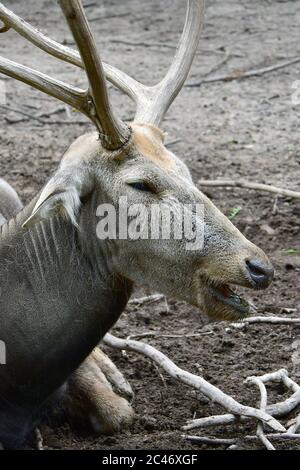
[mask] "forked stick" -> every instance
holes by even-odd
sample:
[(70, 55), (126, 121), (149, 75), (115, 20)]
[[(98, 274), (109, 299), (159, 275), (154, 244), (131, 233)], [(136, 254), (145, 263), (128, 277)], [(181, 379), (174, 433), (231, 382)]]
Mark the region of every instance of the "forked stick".
[(142, 354), (150, 359), (165, 370), (170, 376), (196, 389), (215, 402), (221, 405), (231, 413), (238, 416), (248, 416), (262, 421), (273, 429), (282, 432), (286, 429), (274, 418), (265, 412), (254, 408), (242, 405), (216, 387), (205, 380), (201, 377), (190, 373), (180, 368), (175, 364), (165, 355), (153, 347), (145, 343), (137, 341), (117, 338), (107, 332), (103, 340), (105, 344), (116, 349), (133, 351)]
[(255, 190), (272, 193), (281, 196), (289, 197), (297, 199), (300, 199), (300, 192), (287, 189), (283, 188), (279, 188), (274, 186), (260, 183), (256, 183), (242, 180), (236, 181), (226, 179), (220, 180), (198, 180), (197, 184), (201, 187), (224, 187), (243, 188), (251, 190)]
[[(246, 383), (253, 384), (257, 385), (259, 389), (261, 394), (260, 409), (265, 412), (267, 405), (267, 392), (266, 387), (264, 383), (259, 377), (256, 377), (252, 376), (254, 377), (249, 377), (246, 381)], [(257, 432), (256, 434), (257, 436), (265, 447), (269, 450), (275, 450), (275, 448), (265, 435), (262, 422), (258, 422), (257, 427)]]

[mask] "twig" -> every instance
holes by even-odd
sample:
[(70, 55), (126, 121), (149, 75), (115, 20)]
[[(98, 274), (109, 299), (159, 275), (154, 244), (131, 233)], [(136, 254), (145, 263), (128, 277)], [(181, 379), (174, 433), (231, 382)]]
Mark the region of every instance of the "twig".
[(254, 316), (250, 317), (247, 317), (239, 322), (235, 323), (232, 323), (232, 326), (235, 326), (240, 327), (244, 325), (252, 324), (257, 323), (281, 324), (300, 324), (300, 318), (289, 318), (273, 316)]
[[(76, 120), (49, 120), (49, 121), (41, 118), (41, 117), (33, 115), (24, 111), (4, 105), (0, 104), (0, 107), (9, 111), (22, 115), (28, 119), (36, 120), (37, 121), (41, 124), (45, 125), (45, 124), (49, 125), (58, 124), (64, 124), (68, 125), (68, 124), (72, 125), (77, 124), (87, 124), (88, 121), (80, 120), (74, 121)], [(15, 123), (23, 121), (25, 119), (21, 119), (15, 120), (5, 117), (6, 120), (11, 123)], [(50, 116), (50, 113), (47, 114)]]
[(288, 428), (287, 433), (288, 435), (289, 433), (289, 435), (297, 432), (297, 431), (300, 427), (300, 414), (295, 420), (295, 422)]
[(111, 14), (104, 16), (98, 16), (93, 18), (89, 18), (89, 22), (98, 21), (102, 21), (108, 19), (124, 17), (128, 16), (132, 13), (126, 12), (118, 14)]
[(111, 42), (117, 44), (128, 45), (126, 46), (143, 47), (148, 48), (155, 47), (159, 47), (171, 49), (175, 49), (177, 47), (166, 43), (155, 43), (137, 42), (124, 40), (118, 39), (112, 39)]
[(215, 446), (224, 445), (228, 446), (231, 445), (236, 444), (237, 440), (236, 438), (223, 438), (208, 437), (200, 436), (186, 435), (182, 435), (181, 437), (193, 443), (201, 443), (211, 445), (217, 445)]
[(173, 334), (162, 334), (158, 332), (146, 332), (138, 334), (130, 335), (126, 338), (129, 339), (139, 339), (149, 337), (170, 338), (170, 339), (187, 338), (195, 338), (203, 336), (212, 334), (214, 332), (210, 331), (206, 331), (206, 332), (199, 333)]
[(198, 428), (204, 428), (212, 426), (217, 426), (222, 425), (231, 424), (237, 421), (238, 419), (240, 420), (244, 417), (241, 417), (237, 418), (237, 417), (231, 414), (225, 414), (223, 415), (217, 415), (201, 418), (190, 420), (188, 421), (186, 425), (182, 427), (182, 430), (187, 431)]
[(281, 369), (275, 372), (261, 376), (260, 379), (265, 383), (270, 382), (283, 382), (284, 385), (293, 392), (293, 395), (284, 401), (271, 405), (267, 407), (267, 411), (274, 416), (283, 416), (288, 414), (296, 408), (300, 403), (300, 386), (288, 376), (288, 372), (284, 369)]
[(218, 70), (224, 65), (228, 62), (228, 60), (232, 57), (230, 53), (226, 53), (224, 57), (213, 66), (212, 67), (211, 69), (206, 72), (203, 76), (204, 77), (210, 76), (210, 75)]
[(152, 361), (152, 364), (161, 380), (162, 383), (165, 388), (167, 388), (167, 384), (165, 379), (159, 368), (156, 363)]
[[(266, 411), (267, 403), (267, 391), (264, 382), (258, 377), (252, 376), (254, 377), (248, 377), (246, 382), (250, 384), (254, 384), (258, 386), (261, 395), (260, 408), (262, 411)], [(257, 436), (265, 447), (269, 450), (276, 450), (275, 448), (265, 435), (264, 433), (263, 424), (260, 422), (258, 422), (257, 427)]]
[(162, 294), (154, 294), (152, 295), (151, 295), (139, 298), (134, 298), (130, 299), (128, 303), (131, 304), (141, 304), (149, 302), (157, 301), (163, 299), (165, 296)]
[[(178, 46), (162, 42), (151, 42), (135, 41), (131, 41), (120, 39), (114, 38), (116, 39), (111, 39), (110, 43), (121, 44), (127, 46), (137, 47), (150, 48), (161, 48), (174, 50)], [(201, 49), (199, 48), (196, 53), (196, 55), (210, 54), (223, 55), (223, 51), (216, 50), (212, 49)], [(244, 57), (239, 54), (233, 52), (231, 55), (233, 57)]]
[(235, 187), (268, 192), (276, 194), (279, 196), (283, 196), (295, 198), (300, 199), (300, 192), (298, 191), (289, 190), (284, 188), (280, 188), (270, 185), (240, 180), (239, 181), (235, 181), (224, 179), (222, 180), (199, 180), (198, 183), (199, 186), (214, 187)]
[(57, 107), (53, 110), (51, 111), (44, 111), (38, 114), (37, 116), (38, 118), (49, 117), (53, 115), (58, 113), (65, 112), (66, 110), (66, 105), (62, 105)]
[(274, 65), (252, 70), (247, 71), (243, 72), (242, 71), (238, 71), (229, 75), (220, 75), (220, 76), (204, 78), (198, 81), (194, 82), (189, 82), (184, 85), (186, 87), (199, 87), (203, 84), (208, 83), (213, 83), (222, 81), (223, 82), (227, 82), (235, 80), (240, 80), (256, 76), (260, 76), (292, 65), (300, 62), (300, 57), (296, 57), (296, 58)]
[(12, 107), (1, 104), (0, 103), (0, 107), (8, 111), (14, 112), (15, 113), (20, 114), (26, 117), (27, 118), (35, 120), (41, 123), (43, 123), (43, 122), (40, 118), (33, 115), (24, 111), (20, 110), (16, 108), (12, 108)]
[(215, 402), (219, 404), (235, 415), (242, 415), (252, 417), (262, 421), (277, 431), (285, 431), (285, 428), (276, 420), (268, 414), (260, 410), (250, 407), (242, 405), (216, 387), (205, 380), (201, 377), (190, 373), (180, 368), (175, 364), (165, 355), (150, 345), (140, 342), (132, 340), (126, 340), (114, 337), (108, 332), (102, 340), (105, 344), (116, 349), (127, 350), (133, 351), (142, 354), (151, 359), (166, 371), (172, 377), (196, 389)]
[(182, 139), (178, 138), (179, 139), (176, 139), (172, 141), (166, 142), (166, 147), (169, 147), (177, 144), (178, 143), (182, 142)]

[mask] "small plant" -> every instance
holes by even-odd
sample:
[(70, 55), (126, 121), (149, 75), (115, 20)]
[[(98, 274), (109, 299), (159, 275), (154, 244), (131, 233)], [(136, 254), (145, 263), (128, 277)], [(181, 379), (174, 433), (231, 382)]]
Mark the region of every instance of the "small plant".
[(231, 208), (229, 212), (228, 218), (231, 220), (237, 216), (242, 209), (240, 206), (236, 206), (238, 207)]
[(282, 254), (285, 255), (287, 255), (300, 254), (300, 249), (294, 248), (288, 248), (290, 249), (286, 249), (282, 250)]

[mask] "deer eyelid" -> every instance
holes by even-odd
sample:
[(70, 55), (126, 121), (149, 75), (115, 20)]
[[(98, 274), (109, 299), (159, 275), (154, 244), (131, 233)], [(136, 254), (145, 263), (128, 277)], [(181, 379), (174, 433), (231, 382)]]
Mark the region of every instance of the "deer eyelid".
[(150, 183), (148, 181), (144, 181), (140, 180), (141, 181), (135, 181), (127, 182), (126, 184), (136, 190), (143, 192), (148, 192), (156, 194), (157, 192), (156, 188)]

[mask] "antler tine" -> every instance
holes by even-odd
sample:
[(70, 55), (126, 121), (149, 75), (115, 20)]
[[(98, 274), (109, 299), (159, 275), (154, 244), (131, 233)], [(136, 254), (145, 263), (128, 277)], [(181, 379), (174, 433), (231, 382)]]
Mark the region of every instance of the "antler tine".
[(114, 115), (108, 96), (106, 81), (102, 64), (96, 48), (96, 45), (93, 37), (82, 5), (81, 0), (59, 0), (59, 3), (78, 47), (83, 62), (90, 86), (90, 90), (93, 100), (96, 115), (99, 120), (99, 127), (103, 130), (100, 134), (100, 138), (104, 147), (108, 149), (113, 150), (120, 148), (129, 140), (130, 134), (129, 127)]
[(19, 80), (39, 90), (64, 102), (77, 109), (87, 116), (91, 118), (87, 101), (87, 95), (85, 91), (50, 77), (47, 75), (15, 62), (0, 56), (0, 72)]
[[(46, 36), (37, 29), (3, 5), (0, 2), (0, 18), (6, 26), (0, 32), (4, 32), (11, 28), (17, 32), (23, 37), (45, 52), (59, 59), (84, 69), (84, 65), (79, 53), (75, 50), (69, 47), (65, 46), (54, 40)], [(108, 80), (123, 91), (134, 100), (136, 101), (138, 96), (141, 92), (143, 85), (138, 82), (133, 78), (129, 76), (115, 67), (103, 62), (104, 71)]]
[(145, 95), (146, 99), (139, 100), (135, 120), (154, 124), (158, 126), (162, 120), (169, 107), (181, 89), (188, 75), (190, 69), (197, 49), (204, 18), (205, 0), (188, 0), (185, 24), (173, 61), (167, 73), (161, 82), (155, 86), (147, 88)]

